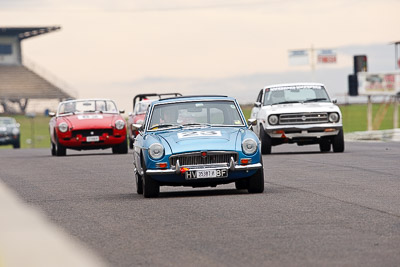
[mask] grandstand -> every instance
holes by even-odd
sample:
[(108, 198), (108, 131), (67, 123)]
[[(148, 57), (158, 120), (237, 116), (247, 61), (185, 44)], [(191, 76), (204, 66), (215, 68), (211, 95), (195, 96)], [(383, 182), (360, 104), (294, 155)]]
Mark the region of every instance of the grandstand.
[(67, 91), (67, 87), (45, 78), (44, 75), (23, 64), (22, 56), (21, 41), (32, 37), (58, 30), (61, 27), (0, 27), (0, 104), (4, 113), (25, 113), (30, 100), (56, 100), (61, 101), (70, 98), (74, 98), (74, 94)]

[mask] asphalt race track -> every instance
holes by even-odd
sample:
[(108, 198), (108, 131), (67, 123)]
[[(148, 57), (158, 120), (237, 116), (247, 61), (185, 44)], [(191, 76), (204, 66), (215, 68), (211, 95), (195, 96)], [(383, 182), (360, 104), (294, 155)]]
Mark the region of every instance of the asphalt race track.
[(131, 151), (126, 155), (113, 155), (110, 150), (81, 152), (67, 151), (67, 157), (51, 157), (49, 149), (0, 150), (0, 178), (27, 203), (43, 211), (51, 221), (79, 239), (112, 266), (339, 266), (400, 266), (400, 143), (360, 142), (347, 142), (345, 153), (320, 153), (318, 145), (299, 147), (292, 145), (273, 147), (271, 155), (264, 156), (265, 180), (265, 192), (261, 194), (252, 194), (234, 189), (234, 184), (208, 188), (161, 187), (160, 197), (156, 199), (146, 199), (135, 193)]

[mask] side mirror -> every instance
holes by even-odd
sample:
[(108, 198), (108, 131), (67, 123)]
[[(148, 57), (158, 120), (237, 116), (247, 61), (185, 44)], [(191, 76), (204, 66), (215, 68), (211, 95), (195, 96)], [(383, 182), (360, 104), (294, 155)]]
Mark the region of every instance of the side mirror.
[(120, 115), (121, 114), (125, 113), (125, 110), (119, 110)]
[(261, 107), (261, 103), (259, 102), (255, 102), (254, 105), (254, 107)]
[(337, 104), (337, 99), (332, 99), (332, 103)]
[(133, 123), (135, 124), (131, 124), (132, 130), (137, 131), (141, 131), (143, 129), (143, 125), (141, 124), (137, 124)]
[(255, 119), (248, 119), (248, 126), (253, 126), (257, 125), (257, 120)]
[(53, 117), (57, 114), (54, 112), (49, 112), (48, 115), (49, 117)]

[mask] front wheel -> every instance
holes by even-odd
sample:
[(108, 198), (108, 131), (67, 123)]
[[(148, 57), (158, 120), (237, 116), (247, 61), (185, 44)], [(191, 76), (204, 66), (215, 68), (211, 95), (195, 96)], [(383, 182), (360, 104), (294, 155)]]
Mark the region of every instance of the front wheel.
[(56, 150), (56, 156), (66, 156), (66, 149), (63, 145), (62, 146), (59, 142), (57, 137)]
[(52, 156), (56, 156), (56, 146), (50, 139), (51, 145), (51, 154)]
[(343, 152), (345, 148), (344, 141), (343, 129), (341, 129), (337, 135), (332, 138), (332, 143), (333, 151), (336, 152)]
[(19, 139), (13, 143), (13, 148), (15, 149), (19, 149), (20, 147), (20, 139)]
[(249, 188), (248, 187), (248, 183), (246, 179), (241, 179), (243, 180), (239, 180), (235, 182), (235, 186), (237, 190), (241, 190)]
[(129, 138), (129, 148), (132, 149), (133, 149), (133, 141), (131, 137), (127, 137)]
[(116, 145), (112, 147), (112, 153), (115, 154), (127, 154), (128, 150), (127, 138), (125, 138), (125, 140), (120, 144)]
[(320, 151), (323, 152), (329, 152), (331, 149), (331, 142), (330, 144), (329, 140), (323, 139), (325, 140), (321, 140), (320, 144), (319, 142)]
[(271, 150), (272, 142), (271, 137), (267, 134), (265, 132), (261, 125), (260, 128), (260, 132), (261, 150), (262, 154), (271, 154)]
[[(248, 179), (248, 188), (247, 188), (249, 193), (262, 193), (264, 190), (264, 172), (263, 167), (259, 169), (258, 169), (256, 173)], [(262, 164), (262, 161), (261, 162)]]
[(160, 190), (160, 185), (148, 175), (146, 173), (146, 167), (144, 161), (143, 162), (143, 173), (142, 180), (143, 196), (146, 198), (153, 198), (158, 197)]
[(142, 176), (141, 176), (137, 173), (135, 173), (136, 187), (137, 194), (143, 194), (143, 183)]

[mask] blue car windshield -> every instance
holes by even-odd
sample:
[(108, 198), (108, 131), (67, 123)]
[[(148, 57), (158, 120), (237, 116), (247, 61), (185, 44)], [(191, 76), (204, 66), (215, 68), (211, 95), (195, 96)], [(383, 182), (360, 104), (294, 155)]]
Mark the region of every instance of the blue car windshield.
[(155, 105), (152, 113), (151, 114), (150, 123), (148, 127), (149, 130), (162, 130), (167, 128), (205, 126), (243, 126), (245, 125), (240, 115), (240, 113), (237, 107), (233, 101), (190, 101), (186, 102), (182, 102), (168, 103)]

